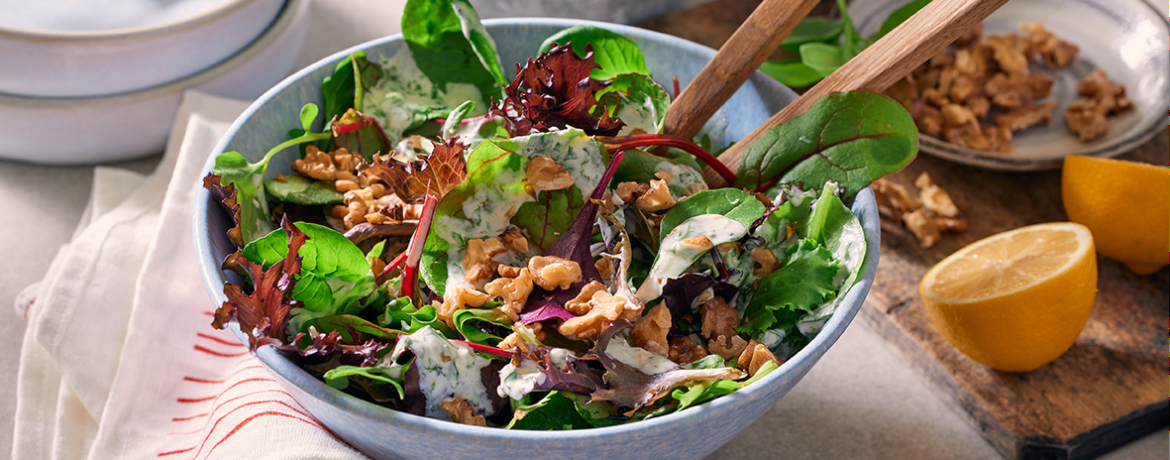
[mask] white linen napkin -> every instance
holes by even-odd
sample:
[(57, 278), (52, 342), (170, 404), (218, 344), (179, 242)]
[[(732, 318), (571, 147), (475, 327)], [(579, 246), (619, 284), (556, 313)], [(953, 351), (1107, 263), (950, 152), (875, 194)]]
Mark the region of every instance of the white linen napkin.
[(96, 168), (91, 200), (73, 241), (61, 248), (31, 302), (18, 302), (18, 310), (28, 321), (20, 357), (13, 455), (17, 459), (113, 459), (117, 458), (198, 459), (366, 459), (335, 436), (295, 402), (231, 333), (210, 328), (214, 307), (204, 289), (196, 263), (191, 231), (194, 194), (201, 185), (202, 167), (217, 141), (248, 103), (190, 91), (179, 108), (164, 157), (155, 172), (146, 177), (113, 168)]

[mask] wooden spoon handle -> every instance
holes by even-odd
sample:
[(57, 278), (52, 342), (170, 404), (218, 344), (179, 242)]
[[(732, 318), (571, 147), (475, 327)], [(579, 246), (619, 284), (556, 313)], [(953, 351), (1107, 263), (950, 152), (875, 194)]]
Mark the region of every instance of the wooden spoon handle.
[(664, 132), (685, 138), (692, 138), (715, 111), (725, 103), (790, 33), (818, 2), (818, 0), (764, 0), (719, 50), (714, 57), (668, 108), (664, 124)]
[[(934, 0), (902, 24), (824, 79), (719, 156), (720, 161), (734, 171), (738, 169), (741, 156), (746, 148), (768, 130), (805, 112), (815, 101), (832, 92), (859, 90), (881, 92), (938, 53), (960, 36), (985, 19), (1009, 0)], [(704, 178), (712, 188), (724, 186), (726, 182), (710, 168), (704, 168)]]

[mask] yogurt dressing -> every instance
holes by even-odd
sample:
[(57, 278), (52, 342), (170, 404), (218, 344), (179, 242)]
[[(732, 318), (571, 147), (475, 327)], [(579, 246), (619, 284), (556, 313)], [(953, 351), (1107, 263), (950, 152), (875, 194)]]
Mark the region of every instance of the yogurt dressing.
[(399, 336), (397, 344), (389, 356), (390, 361), (395, 361), (407, 348), (414, 353), (415, 359), (411, 365), (415, 367), (419, 374), (419, 385), (425, 399), (425, 415), (434, 418), (444, 418), (448, 415), (439, 407), (440, 403), (456, 397), (462, 398), (472, 405), (477, 414), (489, 414), (495, 411), (493, 405), (482, 382), (481, 371), (490, 364), (490, 359), (478, 355), (467, 345), (450, 341), (430, 327), (426, 326), (412, 334)]
[(746, 234), (747, 229), (742, 223), (719, 214), (703, 214), (686, 220), (673, 229), (661, 242), (659, 252), (644, 283), (638, 288), (637, 295), (642, 302), (648, 302), (660, 296), (662, 287), (668, 280), (681, 276), (696, 260), (710, 249), (685, 243), (689, 240), (704, 236), (710, 241), (712, 247), (724, 243), (738, 240)]

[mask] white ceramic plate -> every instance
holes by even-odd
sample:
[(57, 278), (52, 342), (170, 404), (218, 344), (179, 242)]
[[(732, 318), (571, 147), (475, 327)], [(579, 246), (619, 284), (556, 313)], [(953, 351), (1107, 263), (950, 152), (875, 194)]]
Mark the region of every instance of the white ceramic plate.
[[(1124, 153), (1145, 142), (1163, 129), (1162, 115), (1170, 98), (1170, 56), (1167, 52), (1170, 27), (1164, 12), (1144, 0), (1013, 0), (989, 17), (984, 24), (985, 34), (1001, 34), (1018, 30), (1018, 23), (1039, 21), (1058, 36), (1080, 47), (1076, 61), (1068, 68), (1048, 73), (1054, 81), (1052, 100), (1058, 103), (1053, 120), (1047, 126), (1036, 126), (1014, 134), (1014, 150), (1007, 154), (975, 150), (957, 146), (929, 136), (920, 135), (920, 148), (923, 152), (969, 165), (1000, 170), (1038, 170), (1059, 168), (1065, 155), (1082, 155), (1110, 157)], [(1095, 68), (1104, 68), (1112, 80), (1126, 87), (1128, 96), (1135, 104), (1135, 110), (1110, 118), (1110, 129), (1108, 135), (1087, 143), (1080, 142), (1067, 128), (1063, 118), (1065, 107), (1077, 98), (1076, 83)], [(849, 9), (862, 35), (873, 34), (891, 11), (904, 4), (907, 0), (869, 0), (857, 3)]]
[(107, 97), (60, 99), (24, 98), (0, 95), (0, 158), (25, 162), (48, 164), (88, 164), (132, 159), (162, 152), (175, 112), (186, 89), (195, 89), (216, 95), (241, 99), (254, 99), (290, 73), (306, 35), (306, 16), (309, 0), (289, 0), (271, 27), (245, 49), (207, 71), (167, 85), (139, 92)]
[[(215, 7), (187, 9), (188, 15), (176, 18), (161, 16), (153, 19), (161, 22), (134, 27), (103, 30), (48, 30), (29, 27), (51, 27), (53, 22), (41, 17), (64, 8), (89, 11), (95, 28), (107, 21), (111, 27), (132, 23), (133, 18), (118, 18), (117, 11), (103, 16), (91, 10), (114, 8), (124, 11), (143, 9), (138, 20), (150, 22), (149, 7), (153, 5), (157, 16), (165, 11), (165, 2), (130, 1), (106, 2), (90, 0), (15, 0), (0, 6), (1, 14), (20, 17), (22, 10), (28, 15), (19, 21), (8, 19), (0, 22), (0, 60), (5, 68), (0, 74), (0, 94), (33, 97), (92, 97), (126, 93), (163, 85), (204, 71), (244, 49), (267, 29), (283, 8), (285, 0), (220, 0)], [(59, 28), (82, 27), (66, 20)], [(16, 21), (28, 26), (13, 25)]]

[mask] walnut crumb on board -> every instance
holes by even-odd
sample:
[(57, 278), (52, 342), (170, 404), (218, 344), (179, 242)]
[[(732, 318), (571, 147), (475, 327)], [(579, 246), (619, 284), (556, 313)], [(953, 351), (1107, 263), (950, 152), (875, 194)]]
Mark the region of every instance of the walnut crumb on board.
[(917, 177), (914, 183), (919, 192), (917, 198), (913, 196), (901, 185), (885, 179), (879, 179), (871, 185), (881, 214), (886, 217), (900, 221), (919, 241), (923, 248), (931, 248), (941, 240), (943, 232), (961, 233), (967, 229), (966, 220), (947, 192), (935, 182), (929, 174), (924, 172)]

